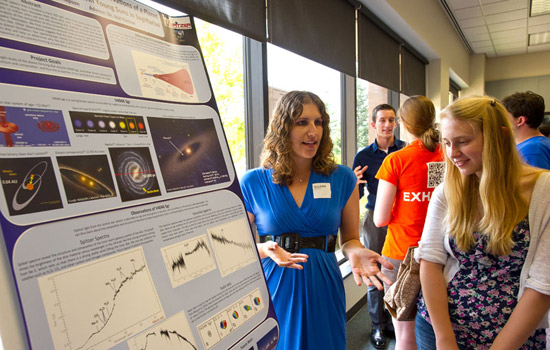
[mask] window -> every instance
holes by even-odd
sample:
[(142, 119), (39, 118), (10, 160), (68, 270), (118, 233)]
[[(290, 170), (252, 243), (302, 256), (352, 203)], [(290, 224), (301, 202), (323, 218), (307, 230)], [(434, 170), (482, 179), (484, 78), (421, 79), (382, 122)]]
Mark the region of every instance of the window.
[(332, 69), (293, 53), (280, 48), (274, 45), (268, 44), (267, 49), (269, 100), (269, 111), (270, 115), (278, 99), (285, 93), (294, 90), (303, 90), (310, 91), (318, 95), (325, 104), (326, 108), (331, 120), (330, 125), (331, 133), (331, 137), (334, 144), (333, 152), (337, 163), (341, 163), (341, 157), (342, 153), (341, 146), (341, 101), (340, 72)]
[(220, 27), (195, 18), (197, 33), (215, 97), (238, 177), (246, 171), (245, 112), (243, 72), (243, 36)]
[[(197, 34), (214, 94), (237, 175), (238, 177), (246, 171), (245, 113), (243, 71), (243, 36), (194, 17)], [(141, 2), (171, 16), (184, 16), (184, 13), (150, 0), (138, 0)]]
[[(366, 147), (374, 141), (376, 137), (375, 131), (371, 126), (371, 120), (372, 111), (378, 104), (388, 103), (388, 89), (361, 79), (357, 79), (356, 88), (356, 126), (357, 152)], [(366, 214), (367, 195), (365, 194), (360, 200), (360, 222), (363, 223), (365, 212)]]

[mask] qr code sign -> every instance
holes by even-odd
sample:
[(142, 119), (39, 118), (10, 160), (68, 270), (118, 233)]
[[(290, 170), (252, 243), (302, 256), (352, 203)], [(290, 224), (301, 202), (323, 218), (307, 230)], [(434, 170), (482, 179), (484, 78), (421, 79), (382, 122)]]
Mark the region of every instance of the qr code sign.
[(427, 188), (434, 188), (442, 182), (443, 182), (445, 171), (445, 162), (429, 162), (431, 163), (427, 163), (428, 167), (428, 181)]

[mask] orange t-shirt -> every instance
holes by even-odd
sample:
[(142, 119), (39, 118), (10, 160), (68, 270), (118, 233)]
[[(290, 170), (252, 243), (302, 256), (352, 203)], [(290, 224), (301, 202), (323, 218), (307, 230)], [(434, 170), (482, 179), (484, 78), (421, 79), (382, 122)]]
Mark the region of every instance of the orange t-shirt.
[(429, 201), (432, 193), (436, 186), (444, 180), (445, 165), (442, 151), (439, 144), (433, 153), (426, 149), (420, 141), (416, 140), (406, 147), (396, 152), (389, 154), (384, 160), (376, 176), (380, 180), (384, 180), (396, 186), (397, 190), (391, 214), (391, 219), (388, 225), (388, 231), (382, 251), (382, 255), (399, 260), (403, 260), (409, 247), (418, 245), (422, 233)]

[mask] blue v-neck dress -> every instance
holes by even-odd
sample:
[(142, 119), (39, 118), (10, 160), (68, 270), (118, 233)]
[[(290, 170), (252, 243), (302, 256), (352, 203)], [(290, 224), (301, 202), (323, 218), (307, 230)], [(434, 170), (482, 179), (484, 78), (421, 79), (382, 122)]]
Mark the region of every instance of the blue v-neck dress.
[[(301, 252), (309, 255), (308, 262), (303, 264), (303, 270), (280, 267), (269, 258), (262, 259), (263, 267), (280, 326), (280, 340), (277, 349), (281, 350), (332, 349), (346, 349), (346, 339), (345, 291), (342, 278), (335, 255), (318, 249), (302, 249)], [(272, 184), (272, 170), (259, 168), (248, 171), (241, 179), (241, 186), (247, 211), (254, 214), (259, 236), (270, 234), (275, 235), (292, 232), (311, 237), (316, 236), (336, 235), (341, 222), (341, 213), (356, 185), (356, 177), (352, 170), (344, 166), (338, 166), (332, 174), (327, 176), (312, 172), (302, 204), (299, 208), (287, 186)], [(314, 198), (314, 184), (330, 184), (330, 198)]]

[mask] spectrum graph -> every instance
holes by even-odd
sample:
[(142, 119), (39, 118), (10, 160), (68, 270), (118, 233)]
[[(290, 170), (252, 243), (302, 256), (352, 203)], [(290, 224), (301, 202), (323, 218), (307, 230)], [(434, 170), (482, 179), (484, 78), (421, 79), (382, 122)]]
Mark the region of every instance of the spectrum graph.
[(255, 245), (252, 239), (248, 224), (245, 218), (242, 218), (214, 227), (207, 229), (212, 243), (215, 255), (221, 274), (223, 277), (255, 261), (256, 259)]
[(207, 236), (204, 234), (188, 240), (171, 245), (162, 249), (162, 253), (165, 265), (172, 284), (174, 288), (203, 275), (208, 272), (213, 271), (216, 267), (213, 255), (209, 246)]
[(142, 247), (39, 278), (38, 280), (47, 316), (53, 342), (56, 349), (73, 350), (102, 350), (107, 349), (163, 319), (164, 314), (144, 257)]
[(182, 311), (159, 324), (127, 341), (130, 350), (155, 350), (159, 349), (166, 350), (197, 350), (197, 348), (188, 321), (184, 312)]

